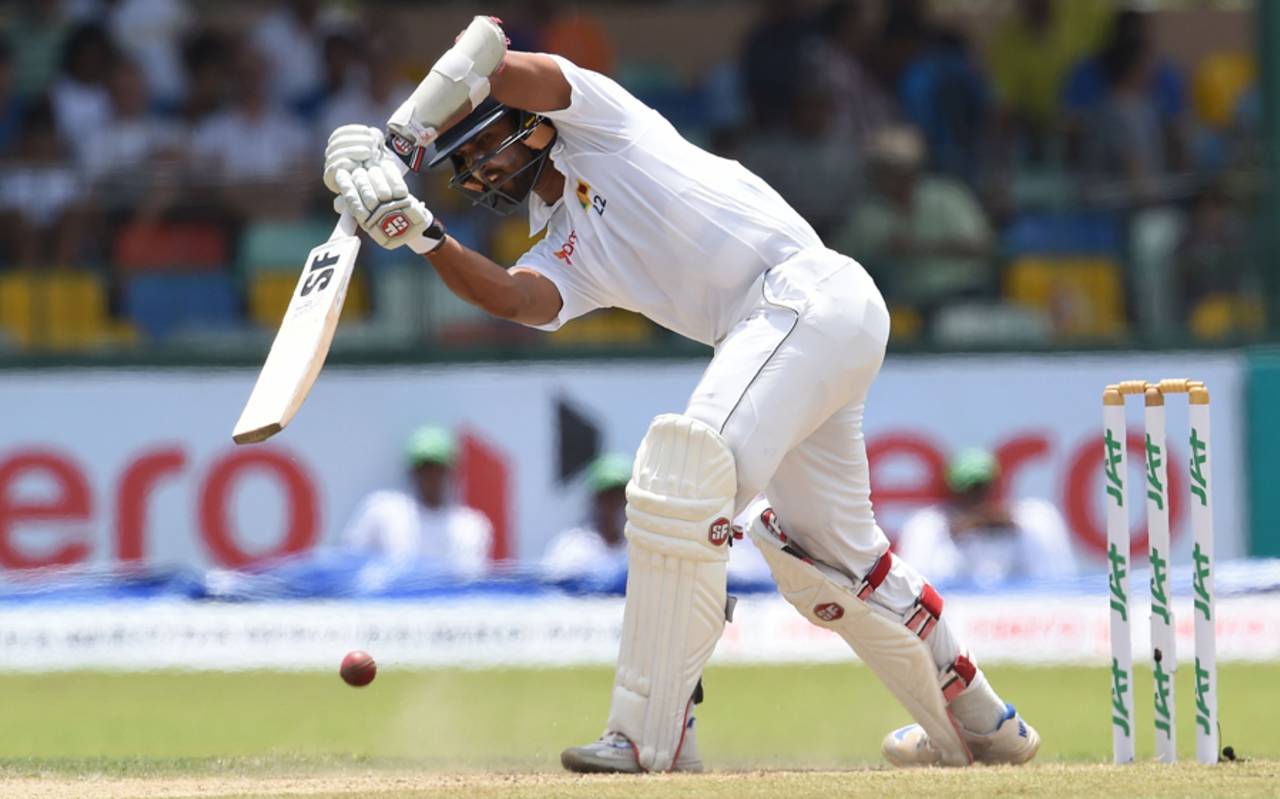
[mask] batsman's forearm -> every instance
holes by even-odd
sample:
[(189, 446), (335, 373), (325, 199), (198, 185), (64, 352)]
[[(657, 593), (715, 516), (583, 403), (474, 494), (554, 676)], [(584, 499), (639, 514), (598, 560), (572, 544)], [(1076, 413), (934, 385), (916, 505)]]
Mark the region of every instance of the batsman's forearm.
[(425, 256), (447, 286), (455, 295), (497, 317), (514, 321), (525, 321), (520, 317), (528, 302), (520, 283), (506, 269), (484, 256), (460, 244), (449, 236), (438, 248)]

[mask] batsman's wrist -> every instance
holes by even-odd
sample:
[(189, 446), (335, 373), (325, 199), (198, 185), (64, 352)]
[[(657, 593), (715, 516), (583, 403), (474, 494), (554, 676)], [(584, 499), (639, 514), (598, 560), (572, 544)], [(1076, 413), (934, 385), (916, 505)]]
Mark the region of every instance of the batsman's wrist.
[(445, 224), (437, 217), (418, 237), (410, 240), (407, 244), (414, 252), (423, 255), (433, 252), (443, 245), (447, 235)]

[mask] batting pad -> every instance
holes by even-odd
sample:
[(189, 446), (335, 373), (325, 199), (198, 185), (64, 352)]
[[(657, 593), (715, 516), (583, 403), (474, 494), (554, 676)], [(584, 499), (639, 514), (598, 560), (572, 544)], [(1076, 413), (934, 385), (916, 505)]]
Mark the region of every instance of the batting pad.
[(668, 771), (679, 753), (694, 688), (725, 624), (726, 574), (736, 480), (734, 457), (719, 433), (704, 423), (682, 415), (668, 414), (655, 418), (640, 447), (627, 491), (627, 536), (629, 544), (629, 565), (622, 636), (608, 728), (626, 735), (634, 744), (640, 765), (647, 770)]
[(873, 671), (924, 730), (947, 766), (968, 766), (972, 761), (972, 756), (949, 712), (940, 682), (940, 673), (929, 645), (922, 638), (942, 626), (934, 620), (928, 627), (916, 623), (917, 618), (925, 614), (909, 612), (905, 618), (858, 598), (859, 589), (849, 577), (834, 569), (796, 556), (782, 549), (784, 542), (765, 532), (760, 524), (752, 524), (749, 532), (769, 566), (781, 593), (803, 616), (816, 625), (837, 632)]

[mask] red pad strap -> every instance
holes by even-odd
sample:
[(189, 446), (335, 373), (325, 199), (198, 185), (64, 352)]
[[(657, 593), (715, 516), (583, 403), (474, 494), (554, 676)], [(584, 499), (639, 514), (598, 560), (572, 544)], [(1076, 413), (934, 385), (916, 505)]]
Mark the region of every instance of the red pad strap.
[(864, 601), (881, 585), (890, 572), (892, 565), (892, 556), (890, 551), (886, 550), (882, 556), (875, 562), (862, 581), (856, 593), (858, 599)]
[(914, 606), (908, 614), (905, 623), (920, 639), (925, 640), (936, 625), (941, 615), (943, 607), (943, 599), (931, 585), (926, 583)]
[(942, 672), (942, 682), (941, 687), (945, 700), (949, 703), (969, 686), (976, 676), (977, 671), (976, 667), (966, 654), (961, 654)]

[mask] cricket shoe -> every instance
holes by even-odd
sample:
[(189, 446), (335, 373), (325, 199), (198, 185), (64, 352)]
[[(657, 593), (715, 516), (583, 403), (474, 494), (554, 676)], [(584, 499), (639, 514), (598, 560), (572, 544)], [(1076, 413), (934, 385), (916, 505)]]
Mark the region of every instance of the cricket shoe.
[[(646, 771), (639, 765), (636, 747), (624, 734), (607, 730), (598, 740), (582, 746), (565, 749), (560, 756), (564, 768), (572, 772), (583, 773), (624, 773), (637, 774)], [(693, 717), (689, 717), (684, 737), (671, 771), (676, 772), (701, 772), (704, 766), (698, 756)]]
[[(994, 732), (983, 735), (975, 734), (961, 728), (961, 734), (975, 761), (980, 763), (1018, 765), (1031, 760), (1038, 751), (1040, 741), (1037, 732), (1018, 715), (1013, 705), (1006, 704), (1006, 716)], [(905, 767), (940, 765), (942, 758), (937, 749), (931, 744), (925, 731), (916, 723), (894, 731), (884, 738), (882, 753), (892, 766)]]

